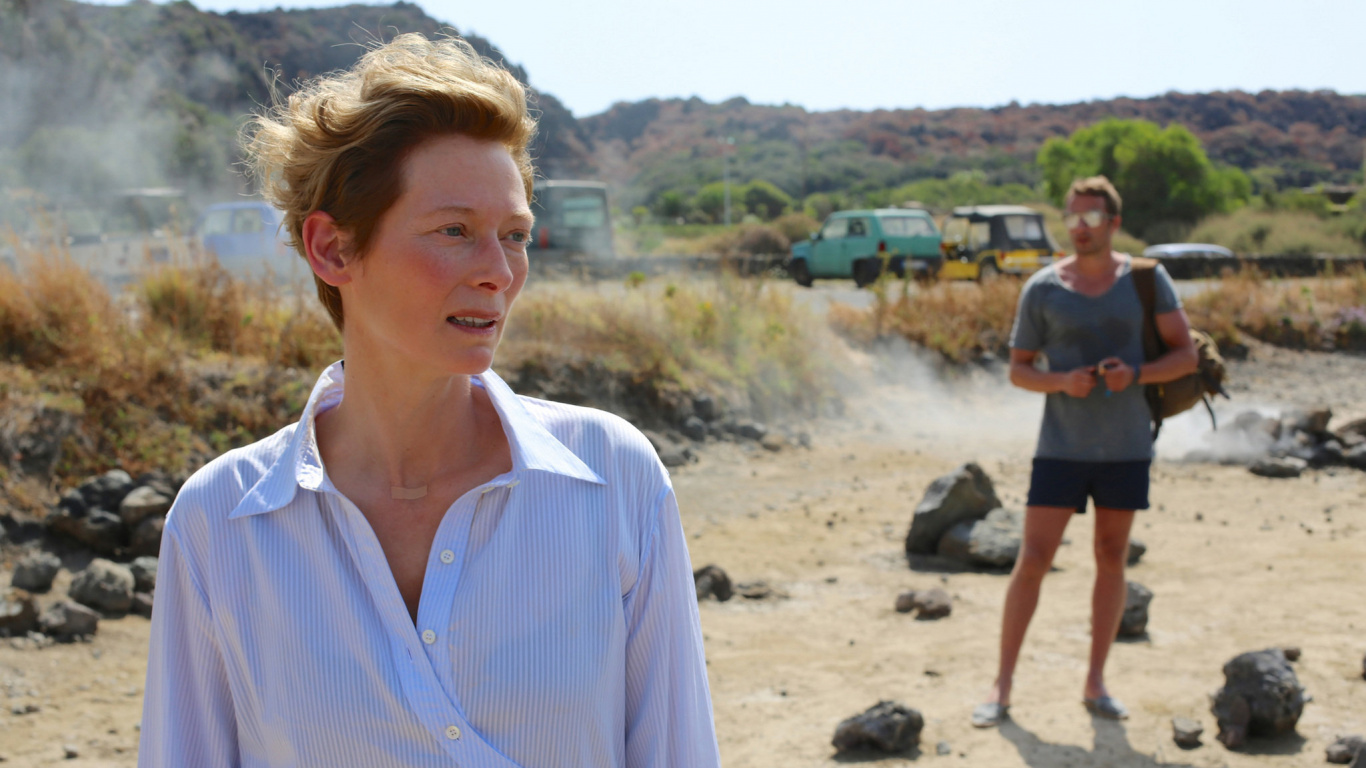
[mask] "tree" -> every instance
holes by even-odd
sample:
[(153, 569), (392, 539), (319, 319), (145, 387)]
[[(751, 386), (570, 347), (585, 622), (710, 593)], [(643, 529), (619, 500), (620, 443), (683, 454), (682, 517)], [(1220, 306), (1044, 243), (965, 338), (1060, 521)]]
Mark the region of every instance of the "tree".
[(792, 198), (772, 183), (761, 179), (755, 179), (739, 190), (744, 207), (766, 221), (771, 221), (780, 216), (792, 207), (793, 202)]
[[(724, 219), (725, 186), (723, 182), (713, 182), (702, 187), (694, 199), (693, 206), (707, 216), (712, 223), (722, 223)], [(731, 213), (733, 222), (742, 219), (746, 211), (745, 205), (738, 194), (741, 190), (739, 185), (731, 185)]]
[(672, 221), (685, 216), (688, 210), (688, 202), (686, 196), (678, 190), (669, 190), (660, 194), (654, 203), (654, 210), (657, 216), (665, 220)]
[(1101, 174), (1111, 179), (1123, 199), (1123, 228), (1140, 238), (1194, 225), (1200, 219), (1210, 214), (1228, 211), (1249, 199), (1252, 183), (1239, 169), (1212, 165), (1196, 137), (1184, 127), (1175, 123), (1163, 129), (1148, 121), (1109, 119), (1076, 131), (1067, 139), (1049, 139), (1039, 151), (1038, 162), (1043, 170), (1047, 194), (1060, 205), (1073, 179)]

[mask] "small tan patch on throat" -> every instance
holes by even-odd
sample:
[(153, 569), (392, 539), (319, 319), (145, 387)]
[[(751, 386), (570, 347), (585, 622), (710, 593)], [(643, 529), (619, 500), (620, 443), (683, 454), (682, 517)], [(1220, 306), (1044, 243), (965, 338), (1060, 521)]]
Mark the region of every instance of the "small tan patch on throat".
[(391, 486), (391, 498), (395, 500), (414, 500), (422, 498), (427, 495), (427, 485), (414, 488), (410, 488), (401, 486)]

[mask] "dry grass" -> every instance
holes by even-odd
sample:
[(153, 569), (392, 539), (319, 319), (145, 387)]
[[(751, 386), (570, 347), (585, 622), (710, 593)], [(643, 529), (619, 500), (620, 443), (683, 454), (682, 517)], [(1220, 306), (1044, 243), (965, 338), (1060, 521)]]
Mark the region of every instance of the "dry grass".
[(913, 292), (910, 282), (902, 282), (899, 295), (894, 298), (887, 296), (894, 283), (885, 277), (873, 286), (876, 302), (871, 310), (858, 310), (842, 305), (835, 305), (830, 312), (830, 322), (841, 332), (857, 341), (866, 343), (886, 333), (899, 334), (910, 341), (940, 354), (950, 361), (961, 362), (973, 359), (984, 353), (1003, 354), (1007, 347), (1015, 309), (1023, 282), (1018, 279), (1005, 277), (982, 284), (951, 281), (940, 281), (921, 286)]
[(1366, 270), (1356, 267), (1342, 276), (1329, 275), (1315, 280), (1271, 279), (1254, 269), (1225, 275), (1217, 287), (1187, 300), (1185, 306), (1193, 326), (1208, 331), (1222, 346), (1240, 344), (1244, 335), (1278, 345), (1298, 348), (1358, 350), (1366, 349)]
[(61, 250), (19, 251), (19, 270), (0, 269), (0, 348), (6, 362), (0, 370), (0, 408), (28, 411), (59, 410), (76, 415), (79, 428), (64, 440), (56, 478), (59, 483), (118, 465), (134, 474), (154, 469), (178, 471), (276, 430), (301, 408), (315, 369), (339, 356), (340, 344), (325, 317), (301, 301), (287, 301), (270, 291), (242, 284), (205, 261), (164, 267), (151, 273), (120, 300)]
[[(61, 484), (118, 466), (134, 474), (155, 469), (178, 472), (270, 433), (297, 417), (318, 371), (342, 355), (339, 337), (311, 295), (283, 293), (268, 281), (241, 282), (211, 261), (188, 259), (152, 271), (117, 299), (63, 252), (23, 252), (19, 271), (0, 271), (0, 416), (25, 421), (46, 408), (74, 414), (79, 426), (64, 443), (55, 481)], [(631, 281), (625, 286), (530, 290), (520, 301), (498, 365), (500, 369), (533, 360), (552, 367), (566, 361), (591, 359), (650, 387), (680, 391), (708, 391), (767, 413), (810, 412), (831, 394), (836, 341), (819, 318), (793, 304), (790, 296), (765, 282), (728, 277), (683, 285)]]
[(633, 280), (621, 285), (531, 287), (518, 301), (499, 359), (499, 368), (513, 369), (529, 360), (544, 362), (595, 360), (611, 371), (628, 374), (659, 389), (706, 391), (741, 399), (766, 414), (810, 412), (831, 395), (838, 356), (837, 343), (819, 318), (793, 302), (791, 295), (762, 280), (743, 280), (730, 274), (686, 283)]

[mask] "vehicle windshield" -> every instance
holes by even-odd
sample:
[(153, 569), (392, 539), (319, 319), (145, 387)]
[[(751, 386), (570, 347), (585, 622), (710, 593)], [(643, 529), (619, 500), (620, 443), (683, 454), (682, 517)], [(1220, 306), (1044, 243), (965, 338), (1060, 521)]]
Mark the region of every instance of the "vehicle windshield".
[(935, 233), (933, 223), (924, 218), (905, 216), (883, 217), (881, 221), (884, 233), (888, 236), (895, 237), (922, 236), (933, 236)]
[(966, 242), (968, 231), (968, 220), (965, 218), (955, 217), (950, 219), (944, 224), (943, 237), (944, 242), (960, 244)]
[(1028, 248), (1049, 249), (1053, 248), (1045, 233), (1041, 217), (1026, 215), (1009, 215), (1003, 217), (1005, 230), (1008, 238), (1014, 246)]
[(561, 207), (564, 226), (575, 228), (591, 228), (603, 226), (606, 222), (606, 206), (602, 194), (590, 192), (585, 194), (573, 194), (561, 195)]

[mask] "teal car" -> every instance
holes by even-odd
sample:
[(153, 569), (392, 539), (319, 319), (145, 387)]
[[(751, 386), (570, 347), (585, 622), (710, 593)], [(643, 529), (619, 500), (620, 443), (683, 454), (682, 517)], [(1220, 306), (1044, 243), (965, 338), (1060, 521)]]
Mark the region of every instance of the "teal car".
[(812, 234), (809, 241), (796, 243), (792, 247), (787, 270), (799, 285), (808, 286), (817, 278), (852, 278), (860, 288), (875, 281), (885, 268), (898, 277), (909, 275), (928, 278), (937, 274), (943, 263), (940, 232), (933, 219), (926, 211), (913, 209), (845, 210), (831, 213), (818, 232)]

